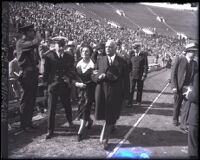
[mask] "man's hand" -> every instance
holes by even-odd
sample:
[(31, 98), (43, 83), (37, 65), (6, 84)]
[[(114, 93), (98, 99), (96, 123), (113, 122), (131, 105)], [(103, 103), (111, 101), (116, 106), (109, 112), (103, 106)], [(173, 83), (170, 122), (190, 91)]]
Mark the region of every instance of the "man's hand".
[(184, 94), (183, 92), (183, 97), (184, 95), (187, 100), (188, 98), (189, 93), (193, 90), (192, 89), (191, 87), (188, 87), (188, 89)]
[(173, 93), (177, 93), (177, 88), (174, 88), (172, 89)]
[(93, 73), (94, 74), (98, 74), (98, 70), (94, 70)]
[(146, 76), (142, 76), (141, 80), (144, 81), (146, 78)]
[(86, 84), (78, 82), (76, 82), (75, 85), (76, 87), (81, 88), (85, 88), (86, 86)]
[(105, 73), (101, 73), (103, 74), (100, 74), (98, 78), (99, 80), (103, 80), (106, 76)]

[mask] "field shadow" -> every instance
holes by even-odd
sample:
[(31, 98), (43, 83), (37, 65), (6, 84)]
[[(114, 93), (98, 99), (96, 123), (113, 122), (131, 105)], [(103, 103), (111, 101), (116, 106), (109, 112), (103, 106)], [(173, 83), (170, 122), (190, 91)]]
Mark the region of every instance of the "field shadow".
[(34, 139), (47, 133), (47, 128), (46, 121), (42, 122), (38, 127), (38, 128), (30, 132), (25, 132), (15, 135), (16, 132), (12, 133), (9, 133), (8, 136), (8, 151), (9, 151), (8, 155), (14, 150), (19, 149), (34, 141)]
[[(138, 127), (134, 130), (134, 134), (131, 135), (128, 139), (129, 142), (135, 146), (146, 146), (144, 147), (151, 146), (186, 146), (187, 144), (187, 135), (180, 131), (170, 130), (157, 131), (147, 128), (142, 128)], [(145, 132), (145, 136), (144, 134)]]
[[(129, 136), (127, 140), (128, 140), (129, 144), (122, 144), (120, 148), (124, 148), (141, 147), (154, 147), (175, 146), (187, 146), (187, 134), (185, 134), (180, 131), (171, 130), (163, 131), (157, 131), (147, 128), (143, 128), (137, 127), (131, 135), (132, 136)], [(117, 143), (110, 143), (109, 146), (108, 150), (111, 151), (119, 144)], [(145, 136), (144, 134), (145, 132)], [(119, 136), (118, 138), (120, 138)]]
[[(45, 119), (41, 120), (38, 120), (38, 124), (37, 122), (38, 128), (30, 132), (18, 132), (17, 126), (16, 125), (16, 129), (8, 134), (8, 149), (9, 153), (7, 154), (12, 154), (12, 152), (21, 148), (22, 148), (31, 143), (37, 138), (41, 136), (41, 139), (45, 139), (45, 135), (47, 134), (47, 120)], [(76, 135), (78, 131), (79, 125), (73, 124), (75, 125), (71, 128), (68, 127), (63, 124), (67, 124), (67, 120), (65, 114), (65, 112), (63, 112), (62, 107), (58, 106), (57, 110), (56, 108), (55, 126), (55, 131), (54, 129), (55, 135), (53, 136), (71, 136)], [(36, 122), (35, 120), (34, 123)], [(18, 133), (20, 134), (17, 134)]]

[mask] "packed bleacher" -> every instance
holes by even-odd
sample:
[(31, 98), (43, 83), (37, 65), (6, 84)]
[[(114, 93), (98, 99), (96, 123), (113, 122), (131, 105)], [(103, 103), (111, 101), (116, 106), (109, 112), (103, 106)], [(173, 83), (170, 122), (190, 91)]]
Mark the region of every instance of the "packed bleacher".
[(42, 35), (43, 39), (47, 39), (58, 36), (62, 36), (67, 37), (68, 40), (73, 40), (78, 45), (84, 42), (88, 42), (93, 48), (100, 42), (105, 43), (106, 40), (111, 38), (112, 39), (118, 40), (126, 45), (127, 52), (132, 49), (132, 45), (136, 41), (141, 41), (143, 45), (145, 50), (148, 51), (149, 55), (158, 55), (161, 57), (168, 55), (173, 56), (178, 55), (182, 53), (184, 49), (185, 39), (178, 39), (177, 37), (173, 37), (162, 35), (158, 33), (151, 35), (144, 34), (141, 29), (136, 30), (136, 31), (125, 27), (121, 28), (115, 28), (110, 25), (106, 23), (102, 23), (96, 19), (86, 17), (84, 13), (82, 13), (74, 8), (62, 8), (56, 4), (49, 3), (31, 2), (11, 2), (10, 5), (10, 44), (14, 50), (14, 48), (17, 38), (16, 32), (19, 27), (25, 24), (34, 24), (36, 30), (39, 30)]

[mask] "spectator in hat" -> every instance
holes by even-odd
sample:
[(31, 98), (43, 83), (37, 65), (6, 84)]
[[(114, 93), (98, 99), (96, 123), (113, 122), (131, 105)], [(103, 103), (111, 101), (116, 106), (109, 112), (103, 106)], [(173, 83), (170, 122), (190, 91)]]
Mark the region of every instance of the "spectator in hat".
[(21, 38), (18, 40), (16, 45), (17, 59), (20, 69), (20, 74), (18, 78), (19, 81), (23, 91), (20, 106), (20, 128), (24, 131), (25, 131), (29, 128), (35, 128), (35, 126), (33, 126), (32, 121), (33, 113), (36, 100), (38, 81), (38, 76), (39, 70), (38, 68), (39, 60), (38, 48), (41, 41), (41, 37), (39, 33), (34, 31), (34, 25), (28, 25), (26, 26), (20, 27), (18, 31), (21, 35)]
[(123, 59), (117, 55), (116, 54), (116, 44), (114, 40), (108, 40), (105, 45), (106, 56), (104, 56), (100, 59), (99, 60), (96, 66), (97, 71), (96, 69), (94, 72), (93, 76), (93, 81), (97, 83), (98, 84), (100, 84), (98, 93), (96, 89), (95, 96), (95, 106), (96, 110), (95, 111), (95, 118), (98, 120), (105, 120), (105, 123), (101, 133), (100, 140), (102, 142), (103, 142), (104, 149), (108, 149), (108, 142), (110, 137), (111, 131), (117, 120), (120, 116), (122, 104), (124, 100), (127, 102), (128, 94), (129, 89), (128, 88), (127, 83), (128, 85), (128, 73), (125, 67), (125, 63)]
[(141, 50), (141, 43), (135, 43), (134, 46), (135, 52), (135, 56), (132, 56), (131, 60), (131, 64), (130, 81), (130, 93), (128, 107), (132, 107), (132, 103), (134, 95), (134, 92), (136, 84), (137, 84), (137, 94), (136, 101), (137, 105), (141, 105), (142, 100), (142, 96), (144, 81), (146, 79), (148, 71), (148, 66), (147, 53), (142, 51)]
[[(197, 46), (194, 43), (186, 45), (186, 51), (185, 49), (186, 55), (184, 56), (180, 56), (176, 57), (175, 61), (172, 68), (171, 75), (171, 87), (174, 94), (174, 103), (173, 120), (173, 124), (176, 126), (180, 125), (179, 124), (179, 119), (180, 109), (181, 111), (181, 123), (180, 128), (185, 131), (187, 132), (188, 131), (187, 122), (188, 107), (187, 107), (184, 105), (185, 101), (183, 94), (184, 90), (189, 86), (190, 86), (194, 76), (195, 71), (197, 67), (197, 63), (193, 60), (195, 54), (197, 50)], [(183, 106), (182, 104), (183, 101)]]
[[(192, 86), (188, 88), (188, 90), (184, 93), (183, 94), (187, 100), (186, 104), (184, 105), (188, 105), (189, 109), (188, 116), (188, 137), (188, 154), (189, 158), (194, 159), (198, 159), (198, 151), (199, 147), (198, 143), (199, 137), (198, 131), (199, 123), (199, 94), (198, 89), (199, 77), (198, 68), (195, 74), (194, 73), (194, 78), (192, 84)], [(194, 59), (198, 64), (198, 55), (196, 55)]]

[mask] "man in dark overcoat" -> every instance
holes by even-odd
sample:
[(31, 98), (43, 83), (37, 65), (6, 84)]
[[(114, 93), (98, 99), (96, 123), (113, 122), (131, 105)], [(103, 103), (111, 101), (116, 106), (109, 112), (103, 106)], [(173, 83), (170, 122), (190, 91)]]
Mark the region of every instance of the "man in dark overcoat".
[(146, 79), (148, 71), (148, 66), (147, 53), (143, 51), (141, 51), (141, 43), (135, 43), (134, 46), (135, 52), (135, 56), (132, 56), (131, 58), (131, 62), (132, 68), (130, 74), (130, 93), (128, 106), (131, 107), (132, 107), (132, 103), (134, 94), (135, 87), (137, 83), (137, 94), (136, 101), (137, 105), (141, 105), (142, 99), (142, 95), (144, 83), (145, 78)]
[(199, 136), (198, 132), (199, 122), (199, 95), (198, 91), (199, 75), (197, 71), (194, 76), (194, 79), (193, 84), (191, 88), (192, 89), (185, 93), (185, 96), (188, 100), (189, 113), (188, 116), (189, 129), (188, 138), (188, 154), (190, 158), (198, 159), (198, 148), (199, 150), (198, 142)]
[[(197, 64), (193, 59), (195, 54), (194, 50), (196, 50), (195, 44), (191, 43), (186, 46), (186, 55), (184, 56), (180, 56), (176, 57), (175, 61), (172, 68), (171, 75), (171, 87), (174, 94), (174, 101), (173, 120), (173, 124), (176, 126), (180, 125), (179, 124), (179, 119), (180, 109), (181, 111), (181, 123), (180, 128), (183, 130), (187, 131), (187, 121), (188, 109), (187, 105), (184, 105), (185, 101), (183, 94), (185, 87), (186, 89), (189, 85), (190, 86), (194, 76), (195, 70), (197, 68)], [(182, 110), (181, 108), (182, 105)], [(182, 104), (183, 101), (183, 105)]]
[(96, 119), (102, 120), (106, 120), (104, 126), (102, 130), (100, 141), (104, 143), (104, 148), (105, 150), (108, 146), (108, 142), (113, 125), (115, 124), (120, 115), (120, 114), (123, 101), (124, 99), (126, 104), (127, 102), (129, 89), (128, 86), (129, 77), (128, 76), (128, 72), (126, 68), (126, 64), (122, 58), (116, 55), (116, 44), (114, 40), (108, 40), (105, 45), (106, 49), (106, 56), (101, 57), (98, 62), (97, 65), (97, 71), (94, 71), (93, 79), (95, 82), (100, 84), (100, 86), (99, 91), (95, 93), (98, 98), (96, 102)]
[(29, 25), (21, 27), (20, 27), (18, 31), (19, 32), (21, 36), (19, 40), (17, 41), (16, 45), (17, 59), (20, 69), (19, 75), (18, 79), (22, 88), (23, 91), (21, 99), (20, 108), (20, 125), (21, 129), (25, 131), (26, 130), (31, 127), (31, 128), (35, 128), (32, 123), (32, 120), (34, 108), (36, 100), (37, 93), (38, 79), (38, 75), (39, 71), (38, 66), (40, 58), (39, 59), (38, 47), (41, 41), (41, 37), (39, 33), (34, 31), (34, 25)]
[(48, 132), (45, 139), (49, 139), (53, 136), (55, 128), (55, 113), (58, 100), (59, 96), (60, 97), (61, 103), (65, 110), (66, 118), (68, 122), (70, 127), (73, 125), (72, 120), (72, 110), (70, 102), (70, 95), (71, 91), (70, 87), (71, 83), (75, 83), (74, 77), (75, 73), (74, 62), (73, 58), (71, 55), (64, 52), (65, 41), (62, 38), (61, 40), (57, 40), (55, 43), (55, 49), (50, 51), (51, 52), (46, 55), (44, 66), (44, 71), (43, 76), (44, 86), (48, 86)]

